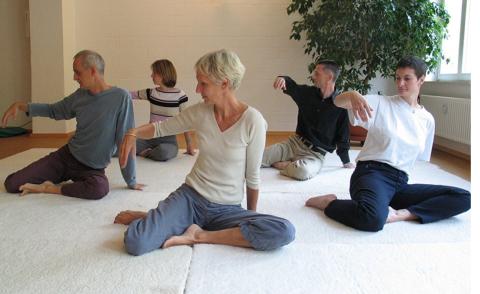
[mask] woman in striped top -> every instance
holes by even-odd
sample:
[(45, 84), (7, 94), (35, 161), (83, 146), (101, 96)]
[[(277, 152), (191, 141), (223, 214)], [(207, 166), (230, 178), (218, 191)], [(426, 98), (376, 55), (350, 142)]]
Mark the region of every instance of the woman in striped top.
[[(170, 60), (162, 59), (154, 62), (151, 66), (152, 72), (151, 77), (154, 84), (159, 87), (145, 89), (131, 92), (132, 98), (147, 100), (150, 102), (150, 123), (162, 121), (174, 116), (187, 107), (188, 96), (182, 90), (175, 88), (177, 76), (175, 68)], [(162, 137), (145, 140), (139, 139), (136, 143), (136, 154), (156, 161), (166, 161), (177, 156), (178, 150), (177, 140), (175, 135)], [(187, 154), (194, 155), (195, 151), (191, 139), (191, 135), (188, 131), (184, 133), (187, 149)]]

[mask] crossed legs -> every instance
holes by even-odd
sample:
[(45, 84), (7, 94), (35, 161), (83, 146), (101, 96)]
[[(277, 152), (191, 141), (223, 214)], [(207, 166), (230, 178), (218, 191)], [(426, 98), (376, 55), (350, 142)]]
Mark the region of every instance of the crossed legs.
[(237, 205), (223, 205), (210, 202), (204, 198), (191, 188), (184, 184), (166, 199), (160, 202), (157, 208), (151, 210), (147, 213), (126, 211), (118, 214), (115, 220), (116, 223), (130, 224), (125, 234), (125, 245), (127, 252), (133, 255), (140, 255), (156, 249), (180, 245), (190, 245), (200, 243), (222, 244), (227, 245), (253, 248), (257, 250), (272, 250), (287, 244), (294, 240), (295, 229), (289, 221), (275, 216), (259, 214), (255, 212), (246, 210)]
[(139, 138), (136, 142), (136, 149), (137, 155), (157, 161), (167, 161), (171, 159), (176, 157), (178, 153), (178, 146), (175, 135), (171, 136), (161, 137), (145, 140)]
[(264, 152), (262, 159), (262, 167), (273, 167), (279, 170), (282, 175), (301, 181), (310, 179), (319, 173), (323, 166), (324, 156), (319, 153), (315, 153), (308, 148), (301, 142), (297, 136), (293, 136), (286, 141), (267, 147)]
[[(182, 234), (169, 237), (160, 247), (164, 249), (169, 247), (181, 245), (191, 245), (199, 243), (204, 243), (221, 244), (242, 247), (251, 247), (250, 243), (243, 237), (239, 228), (233, 228), (216, 231), (210, 231), (204, 230), (196, 224), (191, 224)], [(127, 210), (119, 213), (115, 218), (114, 223), (129, 225), (132, 221), (139, 219), (143, 219), (149, 214), (141, 211), (135, 211)]]

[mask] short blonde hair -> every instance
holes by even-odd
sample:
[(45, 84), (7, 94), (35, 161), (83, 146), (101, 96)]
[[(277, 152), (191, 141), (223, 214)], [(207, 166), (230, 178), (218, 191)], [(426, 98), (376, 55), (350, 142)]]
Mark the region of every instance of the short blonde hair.
[(201, 57), (196, 63), (194, 68), (199, 72), (208, 76), (210, 80), (220, 85), (224, 80), (228, 81), (230, 89), (235, 90), (239, 87), (242, 79), (245, 73), (245, 66), (241, 62), (237, 54), (232, 51), (224, 49), (208, 53)]

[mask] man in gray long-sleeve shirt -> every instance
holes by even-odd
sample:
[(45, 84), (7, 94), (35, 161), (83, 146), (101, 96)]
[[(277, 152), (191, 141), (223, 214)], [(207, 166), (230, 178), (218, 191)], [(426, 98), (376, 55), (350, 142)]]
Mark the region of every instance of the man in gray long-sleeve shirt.
[[(80, 85), (79, 89), (67, 97), (58, 102), (51, 104), (16, 102), (9, 107), (1, 120), (4, 127), (8, 120), (20, 110), (25, 112), (31, 117), (35, 116), (48, 117), (57, 120), (76, 118), (77, 122), (75, 134), (65, 146), (28, 166), (8, 176), (5, 181), (6, 190), (11, 193), (50, 193), (87, 199), (99, 199), (105, 196), (109, 191), (109, 185), (104, 170), (110, 162), (111, 157), (115, 150), (115, 145), (120, 145), (124, 135), (128, 129), (133, 128), (133, 114), (132, 103), (128, 92), (122, 89), (108, 85), (104, 80), (104, 60), (98, 53), (84, 49), (75, 55), (73, 64), (74, 78)], [(144, 185), (136, 183), (134, 158), (130, 157), (126, 169), (122, 169), (122, 175), (129, 188), (141, 190)], [(74, 181), (61, 185), (57, 185), (68, 180)]]

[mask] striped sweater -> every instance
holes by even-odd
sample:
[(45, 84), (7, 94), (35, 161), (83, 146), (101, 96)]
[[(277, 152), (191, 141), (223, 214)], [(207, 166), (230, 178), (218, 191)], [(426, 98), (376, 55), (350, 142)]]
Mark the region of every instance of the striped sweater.
[(139, 99), (148, 100), (150, 103), (150, 122), (163, 121), (178, 114), (181, 111), (187, 107), (188, 96), (181, 90), (177, 90), (173, 92), (168, 92), (159, 90), (155, 88), (145, 89), (131, 92), (133, 99)]

